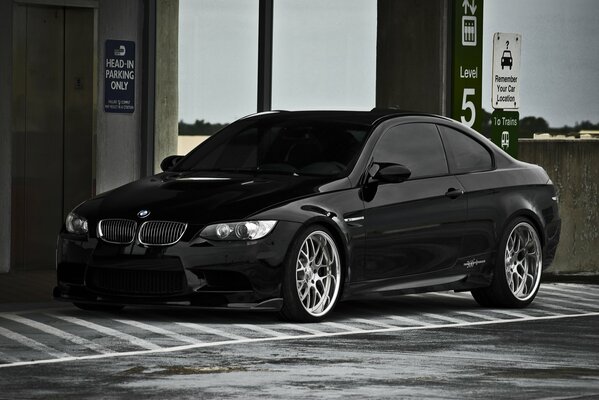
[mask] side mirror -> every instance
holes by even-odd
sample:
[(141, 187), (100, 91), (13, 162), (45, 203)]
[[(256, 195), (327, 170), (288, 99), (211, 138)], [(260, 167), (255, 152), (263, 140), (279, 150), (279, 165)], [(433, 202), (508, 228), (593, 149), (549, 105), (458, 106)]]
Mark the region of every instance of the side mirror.
[(398, 183), (402, 182), (406, 180), (410, 177), (411, 173), (410, 169), (404, 165), (398, 164), (389, 164), (391, 165), (382, 166), (373, 177), (377, 179), (382, 182), (394, 183)]
[(160, 165), (161, 170), (165, 172), (168, 171), (174, 167), (184, 156), (178, 155), (171, 155), (162, 160), (162, 161)]

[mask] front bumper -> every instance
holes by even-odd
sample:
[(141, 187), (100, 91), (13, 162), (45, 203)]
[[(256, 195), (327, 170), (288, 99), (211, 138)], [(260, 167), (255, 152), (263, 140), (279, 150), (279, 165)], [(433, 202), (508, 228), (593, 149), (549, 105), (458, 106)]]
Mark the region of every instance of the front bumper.
[(128, 245), (110, 244), (93, 237), (85, 238), (64, 232), (59, 235), (57, 253), (57, 286), (54, 290), (55, 300), (86, 303), (188, 306), (207, 308), (242, 308), (275, 310), (281, 308), (281, 285), (283, 274), (283, 265), (287, 252), (300, 224), (280, 220), (273, 232), (261, 240), (242, 242), (222, 242), (198, 240), (181, 241), (174, 245), (163, 247), (144, 246), (136, 242)]

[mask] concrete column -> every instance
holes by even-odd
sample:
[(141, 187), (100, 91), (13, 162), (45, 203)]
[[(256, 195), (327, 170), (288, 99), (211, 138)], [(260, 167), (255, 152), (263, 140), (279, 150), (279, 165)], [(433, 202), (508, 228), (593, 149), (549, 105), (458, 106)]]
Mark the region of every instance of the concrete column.
[(155, 120), (154, 143), (154, 172), (160, 172), (160, 162), (167, 156), (177, 154), (178, 122), (178, 36), (179, 14), (179, 0), (157, 0), (156, 5), (156, 53), (155, 76)]
[(450, 34), (450, 17), (451, 1), (447, 0), (432, 1), (412, 0), (378, 0), (376, 91), (376, 107), (397, 107), (408, 110), (428, 112), (445, 115), (449, 115), (450, 71), (449, 55), (451, 47)]
[(2, 1), (0, 5), (0, 273), (8, 272), (10, 268), (11, 226), (11, 206), (12, 146), (11, 112), (12, 94), (12, 16), (13, 1)]
[[(142, 1), (102, 0), (99, 7), (98, 26), (98, 82), (96, 175), (97, 179), (96, 190), (100, 193), (140, 178), (141, 148), (141, 128), (142, 100), (141, 96), (142, 84), (142, 39), (144, 11)], [(108, 113), (104, 111), (104, 74), (105, 42), (109, 39), (134, 41), (136, 47), (135, 111), (131, 113)]]

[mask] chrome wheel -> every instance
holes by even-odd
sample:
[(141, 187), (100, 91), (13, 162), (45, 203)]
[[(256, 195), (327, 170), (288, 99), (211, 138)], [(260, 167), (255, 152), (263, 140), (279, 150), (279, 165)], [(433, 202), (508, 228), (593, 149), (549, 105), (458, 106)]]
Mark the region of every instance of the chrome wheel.
[(318, 230), (307, 236), (301, 245), (296, 264), (296, 287), (300, 302), (307, 313), (314, 317), (324, 316), (333, 307), (339, 293), (340, 279), (341, 272), (339, 254), (334, 241), (328, 233)]
[(505, 247), (505, 271), (507, 284), (513, 296), (522, 301), (526, 301), (535, 295), (537, 289), (540, 282), (542, 267), (542, 254), (540, 241), (535, 229), (528, 222), (520, 222), (511, 231)]

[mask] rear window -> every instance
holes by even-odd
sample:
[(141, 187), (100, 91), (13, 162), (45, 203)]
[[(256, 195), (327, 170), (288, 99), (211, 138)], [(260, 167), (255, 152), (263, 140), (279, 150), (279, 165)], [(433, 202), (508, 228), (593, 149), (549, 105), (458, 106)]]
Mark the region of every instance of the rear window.
[(492, 170), (493, 166), (493, 160), (490, 153), (484, 146), (474, 139), (459, 131), (445, 126), (438, 126), (441, 134), (447, 155), (450, 171), (453, 174), (458, 174), (472, 172)]

